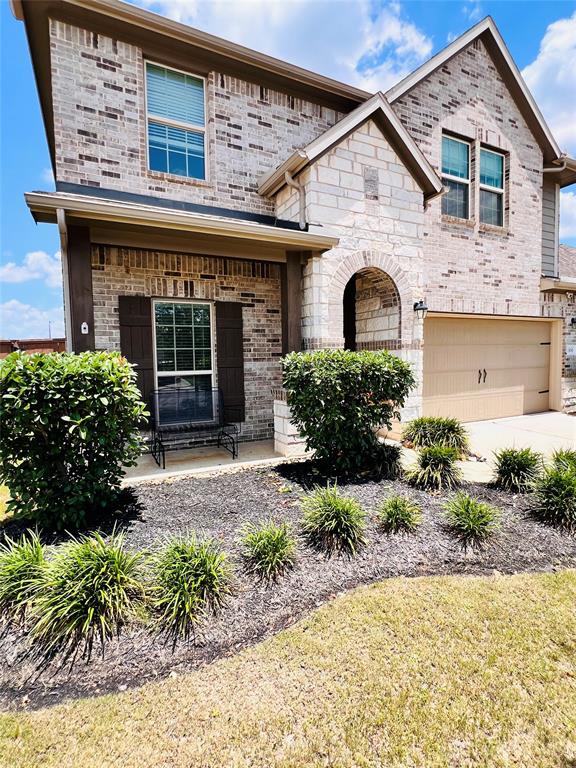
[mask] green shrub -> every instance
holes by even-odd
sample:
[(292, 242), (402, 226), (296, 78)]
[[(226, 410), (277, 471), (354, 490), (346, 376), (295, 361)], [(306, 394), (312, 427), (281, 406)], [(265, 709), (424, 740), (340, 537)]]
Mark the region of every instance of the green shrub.
[(455, 418), (439, 417), (419, 417), (407, 423), (403, 430), (403, 439), (411, 444), (416, 448), (421, 448), (440, 445), (455, 448), (461, 456), (468, 450), (469, 444), (468, 434), (462, 423)]
[(123, 536), (114, 533), (107, 542), (98, 532), (75, 539), (59, 548), (53, 559), (48, 562), (41, 589), (36, 594), (31, 607), (32, 624), (29, 635), (39, 655), (49, 659), (61, 652), (64, 658), (75, 657), (81, 649), (85, 658), (90, 658), (95, 640), (99, 641), (103, 652), (106, 642), (130, 619), (134, 617), (142, 600), (144, 591), (140, 568), (141, 555), (125, 552)]
[(323, 488), (317, 488), (302, 500), (302, 506), (304, 514), (303, 525), (303, 533), (308, 542), (316, 548), (325, 551), (328, 556), (338, 551), (352, 557), (366, 543), (365, 532), (365, 514), (358, 502), (351, 498), (341, 495), (336, 485)]
[(296, 550), (296, 542), (290, 531), (289, 526), (285, 523), (276, 524), (271, 520), (262, 524), (256, 524), (250, 523), (245, 526), (242, 532), (243, 555), (249, 571), (268, 581), (276, 579), (286, 571), (294, 566)]
[(413, 486), (425, 490), (453, 489), (461, 483), (461, 472), (455, 463), (460, 455), (456, 448), (445, 446), (430, 446), (420, 449), (418, 456), (417, 465), (407, 472), (407, 479)]
[(330, 469), (333, 474), (344, 474), (373, 469), (379, 445), (375, 432), (382, 427), (391, 428), (391, 423), (415, 383), (410, 364), (385, 351), (375, 352), (367, 351), (327, 350), (302, 353), (292, 353), (283, 358), (283, 384), (288, 392), (288, 401), (294, 422), (306, 440), (307, 448), (315, 452), (316, 458)]
[(421, 522), (422, 515), (420, 506), (409, 498), (398, 495), (395, 495), (388, 498), (381, 503), (378, 509), (378, 517), (385, 531), (391, 533), (396, 533), (402, 531), (409, 532), (413, 532)]
[(529, 490), (541, 471), (542, 465), (542, 456), (528, 448), (520, 449), (508, 448), (495, 452), (495, 486), (509, 492), (525, 492)]
[(546, 523), (570, 531), (576, 531), (576, 471), (568, 468), (554, 466), (546, 469), (535, 483), (535, 498), (536, 504), (534, 510), (536, 517)]
[(208, 613), (217, 613), (231, 592), (232, 575), (226, 554), (219, 549), (212, 539), (198, 540), (195, 535), (174, 539), (153, 558), (152, 565), (153, 584), (151, 594), (151, 604), (156, 615), (155, 626), (157, 630), (176, 641), (180, 639), (187, 640), (194, 632), (196, 625), (205, 618)]
[(553, 466), (560, 469), (570, 469), (576, 472), (576, 449), (559, 449), (553, 453), (552, 460)]
[(461, 492), (455, 495), (445, 506), (447, 522), (452, 530), (460, 537), (464, 544), (478, 545), (484, 541), (499, 528), (500, 512), (497, 508), (472, 497), (468, 494)]
[(109, 504), (119, 486), (123, 466), (133, 465), (141, 447), (138, 428), (145, 412), (135, 381), (135, 374), (130, 364), (116, 352), (87, 353), (77, 355), (65, 353), (35, 354), (13, 353), (0, 362), (0, 420), (4, 426), (0, 445), (0, 481), (10, 488), (9, 509), (36, 520), (41, 524), (62, 529), (83, 526), (88, 515)]
[(8, 536), (0, 546), (0, 612), (11, 618), (24, 617), (37, 591), (41, 587), (46, 565), (44, 548), (36, 532), (29, 531), (18, 540), (12, 540)]

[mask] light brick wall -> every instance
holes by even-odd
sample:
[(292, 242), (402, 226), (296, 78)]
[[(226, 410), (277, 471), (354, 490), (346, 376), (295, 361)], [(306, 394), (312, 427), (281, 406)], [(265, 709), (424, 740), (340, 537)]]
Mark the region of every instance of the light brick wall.
[(542, 155), (537, 143), (504, 84), (482, 42), (477, 40), (392, 105), (435, 169), (441, 174), (441, 142), (442, 128), (471, 141), (478, 159), (480, 141), (507, 153), (506, 203), (505, 226), (500, 230), (479, 225), (478, 197), (474, 195), (471, 207), (472, 219), (469, 223), (441, 217), (441, 199), (433, 200), (426, 214), (424, 226), (424, 281), (427, 304), (432, 310), (496, 314), (538, 315), (542, 251)]
[(258, 177), (280, 164), (294, 149), (305, 145), (332, 125), (342, 116), (331, 109), (219, 73), (211, 73), (207, 79), (207, 119), (206, 132), (207, 182), (149, 171), (147, 167), (145, 98), (143, 53), (138, 47), (53, 20), (50, 25), (52, 77), (55, 129), (57, 180), (67, 182), (231, 208), (256, 213), (273, 214), (274, 203), (257, 194)]
[[(93, 246), (92, 254), (96, 349), (120, 349), (120, 333), (118, 307), (118, 295), (141, 295), (159, 298), (193, 298), (212, 301), (242, 302), (243, 306), (243, 320), (246, 420), (242, 427), (241, 439), (267, 439), (273, 436), (273, 408), (272, 389), (280, 386), (281, 328), (280, 283), (280, 265), (275, 263), (131, 249), (112, 246)], [(215, 373), (213, 385), (217, 386), (217, 378)]]

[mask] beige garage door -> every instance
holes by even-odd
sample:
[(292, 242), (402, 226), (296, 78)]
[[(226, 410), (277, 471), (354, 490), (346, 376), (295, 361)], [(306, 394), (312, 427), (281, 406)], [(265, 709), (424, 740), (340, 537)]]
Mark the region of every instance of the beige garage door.
[(549, 383), (551, 323), (529, 321), (430, 317), (425, 320), (424, 341), (423, 414), (428, 415), (452, 416), (464, 421), (472, 421), (518, 415), (549, 410)]

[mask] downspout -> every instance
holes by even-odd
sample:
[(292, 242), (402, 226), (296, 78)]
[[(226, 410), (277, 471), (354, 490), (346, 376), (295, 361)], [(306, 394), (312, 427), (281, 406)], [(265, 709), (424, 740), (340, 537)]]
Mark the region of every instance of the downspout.
[(59, 208), (56, 212), (57, 216), (57, 223), (60, 236), (61, 258), (63, 281), (64, 312), (65, 328), (65, 339), (66, 351), (72, 352), (72, 345), (71, 308), (68, 261), (68, 234), (64, 209)]
[(555, 173), (564, 171), (566, 168), (567, 162), (566, 155), (563, 155), (564, 159), (561, 166), (554, 168), (544, 168), (543, 171), (545, 173)]
[(305, 186), (301, 182), (294, 180), (294, 179), (287, 170), (284, 175), (285, 181), (287, 185), (297, 190), (299, 194), (299, 226), (300, 230), (306, 230), (306, 203)]

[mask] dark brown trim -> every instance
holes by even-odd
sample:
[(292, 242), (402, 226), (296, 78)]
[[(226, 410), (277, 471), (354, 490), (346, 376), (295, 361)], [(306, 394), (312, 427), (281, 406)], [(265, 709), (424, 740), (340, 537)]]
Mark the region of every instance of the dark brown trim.
[[(68, 247), (67, 254), (70, 303), (71, 333), (71, 339), (72, 351), (77, 353), (95, 349), (94, 314), (91, 256), (91, 248), (89, 228), (85, 227), (68, 226)], [(82, 334), (82, 326), (85, 322), (89, 331)]]
[(351, 276), (345, 287), (343, 295), (343, 326), (344, 348), (351, 351), (356, 351), (357, 347), (356, 336), (356, 286), (357, 272)]
[(288, 252), (286, 255), (287, 259), (286, 263), (281, 264), (281, 310), (282, 332), (282, 351), (284, 355), (293, 351), (301, 351), (302, 345), (302, 332), (301, 328), (302, 318), (302, 270), (300, 252)]

